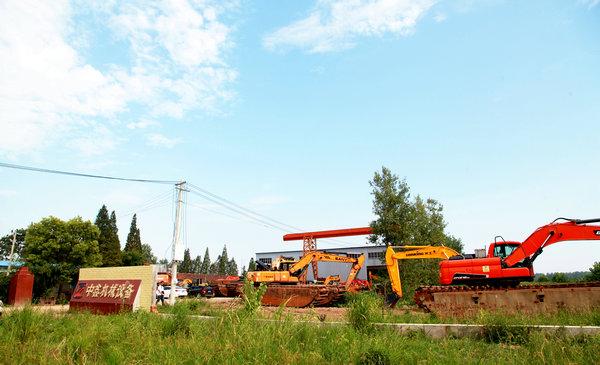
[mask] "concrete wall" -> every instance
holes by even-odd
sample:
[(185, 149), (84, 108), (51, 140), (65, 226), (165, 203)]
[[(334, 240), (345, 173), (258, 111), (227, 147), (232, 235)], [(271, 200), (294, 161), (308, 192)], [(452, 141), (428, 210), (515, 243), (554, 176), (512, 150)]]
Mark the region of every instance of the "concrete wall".
[(158, 265), (148, 265), (144, 266), (111, 267), (99, 268), (81, 268), (79, 274), (79, 280), (116, 280), (120, 279), (127, 280), (141, 280), (141, 283), (139, 291), (140, 308), (143, 310), (150, 310), (150, 306), (154, 303), (154, 294), (156, 287), (156, 278), (158, 271)]

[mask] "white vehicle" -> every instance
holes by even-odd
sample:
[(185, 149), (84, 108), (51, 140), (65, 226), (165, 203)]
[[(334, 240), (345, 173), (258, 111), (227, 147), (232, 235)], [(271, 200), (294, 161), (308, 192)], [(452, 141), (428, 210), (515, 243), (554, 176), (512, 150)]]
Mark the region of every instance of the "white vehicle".
[[(187, 289), (184, 288), (179, 286), (176, 286), (175, 293), (176, 291), (176, 297), (184, 297), (188, 295)], [(170, 297), (171, 287), (169, 286), (164, 286), (164, 298), (167, 299)]]

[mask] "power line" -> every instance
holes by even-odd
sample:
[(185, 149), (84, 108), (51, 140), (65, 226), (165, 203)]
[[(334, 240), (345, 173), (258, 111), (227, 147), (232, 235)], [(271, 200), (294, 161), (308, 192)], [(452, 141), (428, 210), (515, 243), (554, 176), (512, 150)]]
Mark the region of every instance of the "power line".
[(203, 198), (221, 206), (229, 210), (246, 217), (252, 220), (260, 223), (264, 225), (284, 232), (289, 233), (289, 230), (273, 224), (265, 220), (256, 217), (244, 212), (244, 211), (234, 208), (230, 206), (199, 192), (195, 190), (190, 190), (190, 193), (197, 195)]
[[(225, 198), (219, 196), (193, 184), (187, 184), (192, 188), (203, 194), (205, 194), (226, 204), (228, 204), (238, 209), (253, 215), (269, 221), (279, 226), (288, 228), (297, 231), (303, 231), (301, 228), (295, 227), (274, 219), (267, 216), (239, 205)], [(224, 204), (218, 203), (222, 206)]]
[(136, 182), (150, 183), (165, 184), (174, 184), (178, 181), (159, 180), (145, 179), (127, 178), (110, 176), (88, 174), (73, 172), (41, 168), (19, 165), (0, 162), (0, 167), (31, 171), (37, 172), (57, 174), (73, 176), (93, 178), (113, 180)]

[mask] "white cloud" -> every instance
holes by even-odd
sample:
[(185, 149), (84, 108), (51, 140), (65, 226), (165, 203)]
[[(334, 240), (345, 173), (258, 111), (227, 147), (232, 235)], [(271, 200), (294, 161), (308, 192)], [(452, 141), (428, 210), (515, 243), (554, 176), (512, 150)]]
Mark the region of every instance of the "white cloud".
[(435, 21), (439, 23), (444, 21), (448, 18), (447, 17), (445, 14), (441, 13), (437, 13), (433, 18)]
[(6, 198), (10, 198), (15, 196), (18, 194), (17, 191), (14, 190), (0, 189), (0, 197)]
[(364, 36), (381, 36), (388, 33), (400, 36), (411, 35), (418, 21), (434, 4), (435, 0), (320, 0), (307, 17), (277, 30), (263, 38), (263, 43), (265, 47), (272, 50), (282, 47), (298, 47), (316, 53), (334, 51), (352, 47), (357, 37)]
[[(89, 8), (101, 25), (94, 29), (78, 29), (92, 26), (75, 20), (76, 10), (65, 0), (51, 2), (23, 0), (0, 2), (0, 153), (11, 155), (39, 150), (57, 143), (76, 149), (86, 154), (96, 154), (116, 145), (107, 140), (94, 143), (94, 132), (102, 131), (101, 139), (121, 126), (116, 117), (128, 112), (137, 120), (129, 123), (127, 128), (134, 129), (150, 126), (143, 121), (154, 117), (181, 118), (191, 111), (213, 111), (233, 95), (229, 88), (237, 73), (225, 63), (223, 53), (231, 47), (230, 29), (218, 19), (225, 9), (220, 3), (185, 1), (168, 1), (146, 4), (139, 2), (103, 2)], [(111, 30), (131, 49), (120, 51), (131, 56), (126, 64), (107, 66), (105, 70), (95, 66), (78, 51), (84, 32), (102, 33)], [(78, 6), (90, 6), (84, 2), (79, 2)]]
[(172, 148), (181, 142), (179, 139), (175, 138), (170, 138), (158, 133), (154, 133), (146, 135), (147, 141), (148, 144), (152, 146), (159, 147)]
[(132, 130), (137, 129), (143, 129), (147, 128), (151, 126), (155, 126), (159, 125), (159, 123), (155, 121), (146, 119), (142, 119), (137, 122), (132, 122), (127, 124), (127, 128)]
[(580, 0), (579, 2), (585, 6), (587, 6), (589, 10), (590, 9), (596, 6), (600, 3), (600, 0)]

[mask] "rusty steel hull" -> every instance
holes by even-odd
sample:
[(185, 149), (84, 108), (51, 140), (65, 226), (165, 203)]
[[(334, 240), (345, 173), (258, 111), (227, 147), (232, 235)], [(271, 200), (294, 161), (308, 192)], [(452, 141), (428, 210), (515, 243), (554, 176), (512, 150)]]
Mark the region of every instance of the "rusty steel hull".
[(425, 310), (433, 313), (442, 318), (473, 316), (483, 310), (510, 314), (519, 313), (523, 314), (554, 313), (562, 310), (580, 312), (600, 308), (600, 282), (547, 285), (527, 285), (509, 288), (493, 287), (445, 286), (421, 287), (415, 293), (415, 303)]
[(262, 298), (262, 304), (268, 306), (278, 306), (283, 305), (289, 307), (327, 306), (342, 300), (345, 292), (345, 288), (340, 286), (310, 284), (306, 285), (268, 285), (265, 293)]

